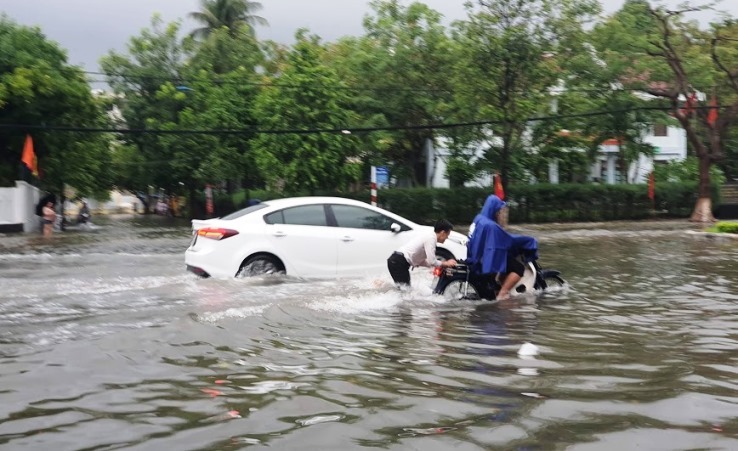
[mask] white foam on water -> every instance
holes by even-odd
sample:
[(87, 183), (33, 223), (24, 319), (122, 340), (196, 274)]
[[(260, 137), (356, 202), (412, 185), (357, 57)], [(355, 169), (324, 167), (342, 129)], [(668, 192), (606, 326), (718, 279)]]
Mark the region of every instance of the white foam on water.
[(262, 315), (265, 310), (271, 306), (268, 305), (261, 305), (257, 306), (253, 306), (236, 308), (229, 308), (220, 312), (208, 312), (198, 315), (198, 320), (202, 322), (211, 323), (217, 323), (222, 321), (225, 319), (243, 319)]
[(164, 276), (132, 277), (119, 277), (112, 279), (67, 279), (62, 282), (55, 283), (55, 291), (61, 295), (72, 295), (76, 294), (89, 295), (94, 295), (132, 291), (141, 290), (147, 290), (171, 285), (184, 283), (189, 279), (189, 275), (184, 274), (176, 277)]
[(376, 311), (392, 311), (400, 307), (415, 306), (420, 307), (447, 302), (443, 297), (434, 295), (428, 277), (413, 277), (411, 286), (400, 289), (388, 278), (369, 277), (353, 281), (340, 281), (335, 284), (330, 291), (326, 289), (307, 300), (304, 304), (306, 308), (342, 314), (352, 314)]

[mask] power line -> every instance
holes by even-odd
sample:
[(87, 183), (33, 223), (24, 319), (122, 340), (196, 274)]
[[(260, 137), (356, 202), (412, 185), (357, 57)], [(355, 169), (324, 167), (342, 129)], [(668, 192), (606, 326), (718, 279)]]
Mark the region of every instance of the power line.
[[(349, 127), (327, 128), (293, 129), (261, 129), (257, 127), (242, 129), (139, 129), (72, 126), (37, 124), (0, 124), (0, 129), (12, 129), (69, 132), (104, 133), (136, 134), (175, 135), (236, 135), (269, 134), (277, 135), (292, 134), (304, 135), (324, 133), (350, 135), (356, 133), (368, 133), (382, 131), (420, 130), (449, 129), (456, 128), (503, 124), (510, 121), (488, 120), (441, 124), (374, 127)], [(671, 111), (672, 107), (638, 107), (615, 110), (599, 111), (551, 116), (536, 116), (523, 119), (516, 122), (537, 122), (564, 119), (573, 119), (599, 116), (637, 111)], [(694, 109), (709, 109), (715, 107), (701, 106)]]

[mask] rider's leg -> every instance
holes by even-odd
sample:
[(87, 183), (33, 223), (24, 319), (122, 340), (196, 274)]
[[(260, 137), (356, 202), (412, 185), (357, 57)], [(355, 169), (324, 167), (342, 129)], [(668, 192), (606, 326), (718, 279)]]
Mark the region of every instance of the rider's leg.
[(509, 271), (504, 277), (501, 286), (501, 288), (496, 297), (499, 300), (504, 300), (510, 298), (510, 293), (513, 288), (521, 279), (525, 271), (525, 267), (521, 260), (515, 256), (509, 254), (507, 260), (507, 270)]
[(499, 300), (507, 300), (510, 296), (510, 292), (515, 285), (520, 281), (522, 277), (518, 273), (511, 272), (506, 275), (503, 281), (502, 286), (496, 297)]

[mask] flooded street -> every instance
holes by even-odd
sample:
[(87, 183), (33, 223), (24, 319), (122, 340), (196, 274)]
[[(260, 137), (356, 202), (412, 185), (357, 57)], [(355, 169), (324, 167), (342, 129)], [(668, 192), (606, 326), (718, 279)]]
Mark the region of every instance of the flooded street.
[(446, 301), (430, 292), (431, 273), (416, 269), (411, 293), (401, 293), (391, 288), (389, 273), (357, 280), (300, 281), (287, 278), (201, 279), (184, 271), (184, 252), (190, 241), (189, 223), (160, 217), (100, 217), (96, 230), (59, 232), (49, 239), (32, 234), (0, 236), (0, 449), (85, 449), (182, 450), (262, 448), (285, 450), (407, 449), (432, 450), (542, 449), (611, 450), (738, 449), (738, 240), (709, 238), (686, 232), (699, 229), (685, 221), (524, 226), (513, 230), (539, 237), (542, 267), (561, 270), (570, 285), (561, 291), (518, 298), (500, 305)]

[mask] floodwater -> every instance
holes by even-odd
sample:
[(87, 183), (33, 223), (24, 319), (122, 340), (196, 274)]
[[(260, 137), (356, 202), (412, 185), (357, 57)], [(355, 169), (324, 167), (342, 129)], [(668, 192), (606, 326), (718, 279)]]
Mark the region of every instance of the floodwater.
[(401, 293), (391, 288), (389, 276), (343, 281), (304, 281), (281, 278), (205, 280), (184, 272), (183, 253), (190, 240), (188, 224), (161, 217), (120, 217), (101, 218), (93, 231), (70, 230), (45, 239), (38, 235), (0, 237), (0, 449), (77, 450), (119, 449), (148, 450), (262, 449), (301, 450), (387, 449), (392, 450), (509, 450), (738, 449), (738, 240), (686, 233), (697, 226), (684, 222), (606, 223), (579, 225), (536, 225), (514, 229), (540, 238), (542, 266), (561, 270), (570, 285), (554, 293), (518, 298), (501, 305), (444, 300), (430, 293), (430, 273), (414, 271), (412, 292)]

